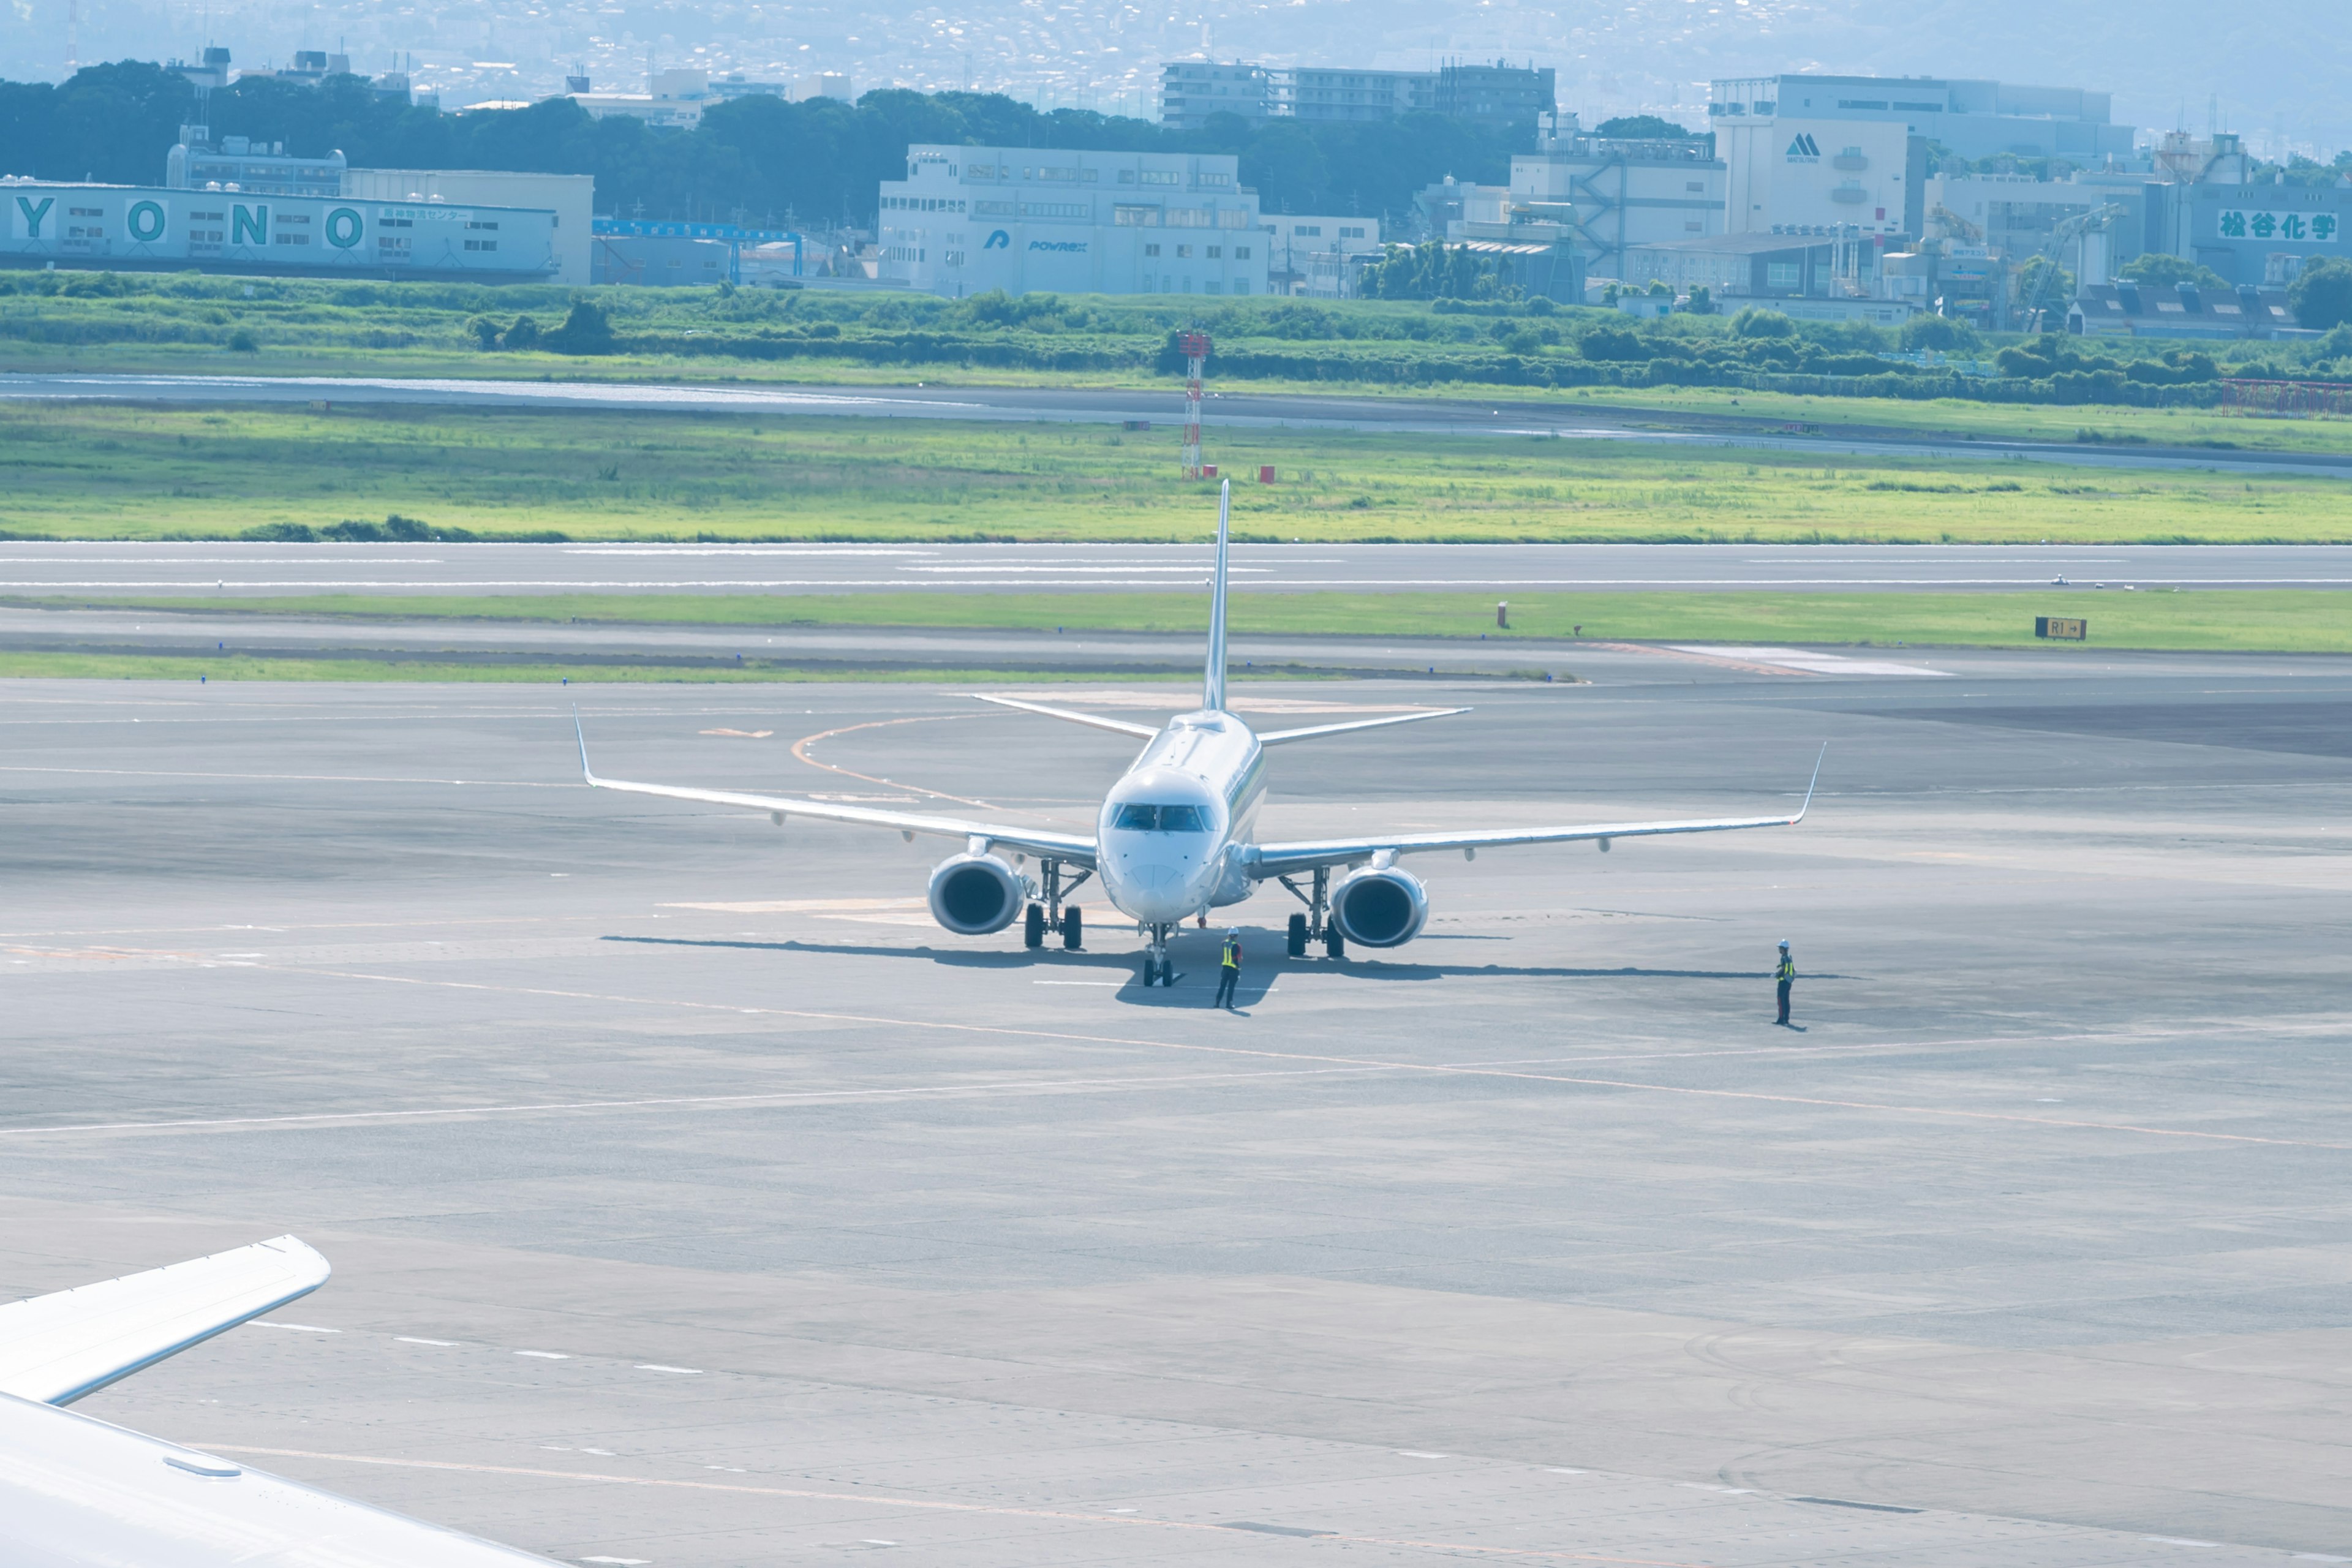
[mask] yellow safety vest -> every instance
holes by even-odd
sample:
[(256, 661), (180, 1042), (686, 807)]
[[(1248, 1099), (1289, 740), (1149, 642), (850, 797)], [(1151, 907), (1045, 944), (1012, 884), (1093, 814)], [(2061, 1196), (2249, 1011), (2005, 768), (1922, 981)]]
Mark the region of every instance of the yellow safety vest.
[(1228, 942), (1224, 946), (1223, 952), (1223, 968), (1238, 970), (1239, 951), (1237, 943)]
[(1792, 983), (1796, 973), (1792, 958), (1783, 955), (1780, 960), (1777, 978), (1781, 983)]

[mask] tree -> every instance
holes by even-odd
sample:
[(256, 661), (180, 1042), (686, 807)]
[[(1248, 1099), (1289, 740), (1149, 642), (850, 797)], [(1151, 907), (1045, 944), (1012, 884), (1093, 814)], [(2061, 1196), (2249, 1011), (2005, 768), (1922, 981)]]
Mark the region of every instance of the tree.
[(2308, 260), (2288, 289), (2289, 305), (2300, 325), (2309, 330), (2326, 331), (2352, 321), (2352, 262), (2335, 258), (2319, 258)]
[(1901, 331), (1900, 342), (1904, 350), (1916, 353), (1925, 351), (1973, 353), (1982, 348), (1982, 339), (1972, 325), (1965, 321), (1930, 315), (1920, 315), (1906, 322)]
[(2030, 257), (2019, 270), (2016, 280), (2016, 298), (2021, 306), (2038, 306), (2042, 308), (2063, 308), (2074, 296), (2075, 278), (2070, 270), (2042, 255)]
[(1731, 317), (1729, 326), (1734, 336), (1746, 339), (1790, 338), (1795, 336), (1795, 325), (1791, 319), (1782, 312), (1750, 306), (1743, 308)]
[(2209, 268), (2191, 260), (2158, 252), (2147, 252), (2117, 268), (2117, 279), (2161, 289), (2173, 288), (2183, 281), (2200, 289), (2229, 289), (2227, 282)]
[(1615, 117), (1603, 121), (1596, 128), (1595, 134), (1605, 138), (1633, 140), (1693, 139), (1696, 133), (1685, 127), (1658, 116), (1646, 114)]

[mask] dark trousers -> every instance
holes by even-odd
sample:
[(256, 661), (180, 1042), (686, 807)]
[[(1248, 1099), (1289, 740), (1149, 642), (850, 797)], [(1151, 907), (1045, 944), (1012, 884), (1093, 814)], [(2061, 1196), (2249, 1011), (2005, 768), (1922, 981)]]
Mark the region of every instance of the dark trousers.
[(1777, 983), (1779, 1016), (1777, 1022), (1784, 1025), (1790, 1023), (1790, 1014), (1792, 982), (1783, 980)]
[(1213, 1005), (1228, 1005), (1232, 1002), (1238, 975), (1238, 969), (1234, 967), (1225, 967), (1222, 971), (1215, 1000)]

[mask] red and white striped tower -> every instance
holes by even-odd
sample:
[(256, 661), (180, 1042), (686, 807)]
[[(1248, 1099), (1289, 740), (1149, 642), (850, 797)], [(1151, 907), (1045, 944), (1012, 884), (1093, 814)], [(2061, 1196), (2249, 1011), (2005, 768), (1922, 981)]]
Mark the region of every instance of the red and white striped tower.
[(1188, 363), (1186, 417), (1181, 460), (1182, 478), (1195, 480), (1202, 477), (1201, 415), (1205, 362), (1211, 352), (1211, 340), (1205, 333), (1187, 332), (1179, 337), (1179, 346)]

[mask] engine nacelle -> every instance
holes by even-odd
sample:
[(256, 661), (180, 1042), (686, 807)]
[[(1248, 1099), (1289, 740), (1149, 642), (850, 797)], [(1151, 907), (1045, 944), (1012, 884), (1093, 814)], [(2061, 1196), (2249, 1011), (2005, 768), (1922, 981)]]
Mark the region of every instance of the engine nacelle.
[(928, 899), (932, 914), (940, 926), (959, 935), (983, 935), (1003, 930), (1021, 915), (1027, 900), (1027, 889), (1019, 875), (995, 856), (964, 853), (940, 862), (929, 878)]
[(1365, 948), (1388, 948), (1402, 945), (1418, 934), (1427, 919), (1428, 904), (1424, 883), (1411, 874), (1393, 867), (1386, 868), (1360, 868), (1345, 877), (1330, 892), (1331, 919), (1347, 941)]

